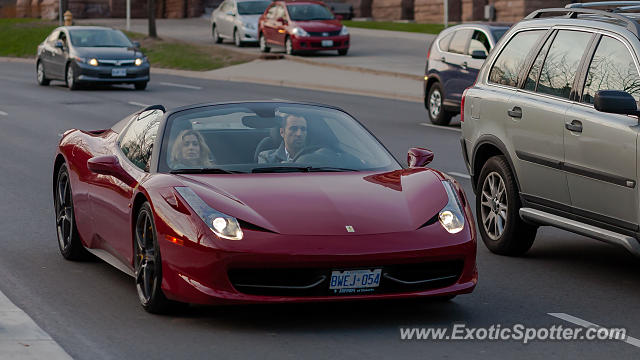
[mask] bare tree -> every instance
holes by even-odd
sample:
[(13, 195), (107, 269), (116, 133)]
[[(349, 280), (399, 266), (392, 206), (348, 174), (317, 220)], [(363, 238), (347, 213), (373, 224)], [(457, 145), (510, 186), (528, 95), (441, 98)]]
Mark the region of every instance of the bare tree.
[(148, 29), (149, 37), (153, 38), (157, 38), (156, 23), (156, 6), (155, 1), (157, 0), (148, 0), (147, 2), (148, 14)]

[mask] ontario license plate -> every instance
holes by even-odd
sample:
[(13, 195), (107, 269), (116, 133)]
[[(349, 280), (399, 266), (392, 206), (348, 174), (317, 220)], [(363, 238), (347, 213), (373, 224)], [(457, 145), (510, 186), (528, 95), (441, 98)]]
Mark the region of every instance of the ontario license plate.
[(333, 45), (333, 40), (322, 40), (321, 43), (322, 46), (325, 47), (332, 47)]
[(370, 292), (379, 287), (382, 269), (367, 270), (356, 270), (336, 271), (332, 271), (329, 289), (338, 294), (357, 293)]
[(127, 75), (127, 73), (126, 68), (114, 68), (111, 73), (112, 77), (123, 77)]

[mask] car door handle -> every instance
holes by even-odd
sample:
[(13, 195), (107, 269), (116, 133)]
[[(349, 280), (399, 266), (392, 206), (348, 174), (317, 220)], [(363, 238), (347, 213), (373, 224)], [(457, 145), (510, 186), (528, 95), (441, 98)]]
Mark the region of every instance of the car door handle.
[(440, 60), (444, 63), (446, 63), (446, 57), (444, 56), (442, 56)]
[(461, 64), (462, 69), (465, 69), (465, 71), (468, 67), (468, 65), (466, 61)]
[(508, 114), (510, 117), (517, 118), (522, 118), (522, 109), (519, 107), (516, 106), (512, 108), (514, 109), (508, 110)]
[(570, 123), (565, 123), (565, 125), (566, 129), (571, 130), (569, 131), (581, 133), (583, 131), (583, 127), (581, 122), (578, 120), (574, 120)]

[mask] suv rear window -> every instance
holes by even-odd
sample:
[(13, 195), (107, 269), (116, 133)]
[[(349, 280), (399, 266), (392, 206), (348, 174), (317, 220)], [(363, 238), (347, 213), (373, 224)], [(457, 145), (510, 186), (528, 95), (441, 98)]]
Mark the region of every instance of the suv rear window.
[(438, 43), (439, 46), (441, 51), (443, 51), (447, 52), (449, 47), (449, 44), (454, 34), (455, 33), (450, 33), (452, 34), (449, 34), (440, 39)]
[(523, 69), (528, 55), (542, 36), (548, 31), (546, 30), (533, 30), (520, 32), (513, 36), (503, 49), (494, 64), (489, 74), (489, 82), (510, 86), (517, 86), (521, 70)]
[(466, 49), (467, 44), (471, 36), (473, 30), (469, 29), (461, 30), (456, 32), (454, 36), (449, 45), (449, 52), (461, 54), (464, 54)]

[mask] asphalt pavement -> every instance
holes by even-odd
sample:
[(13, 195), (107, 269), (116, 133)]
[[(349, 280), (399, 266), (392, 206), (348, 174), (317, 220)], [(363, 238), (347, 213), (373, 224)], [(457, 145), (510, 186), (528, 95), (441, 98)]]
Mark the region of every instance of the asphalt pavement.
[[(171, 107), (193, 103), (245, 99), (284, 99), (319, 102), (340, 106), (364, 123), (390, 150), (399, 161), (405, 162), (407, 149), (417, 145), (435, 151), (433, 167), (457, 176), (470, 199), (473, 195), (459, 148), (459, 130), (454, 127), (441, 128), (424, 125), (425, 113), (422, 103), (291, 88), (154, 74), (147, 91), (135, 91), (128, 87), (103, 88), (70, 92), (59, 82), (43, 88), (36, 84), (33, 63), (0, 63), (0, 170), (2, 249), (0, 253), (0, 290), (74, 359), (229, 359), (426, 358), (517, 359), (552, 358), (637, 358), (640, 348), (620, 341), (536, 341), (526, 344), (516, 341), (464, 341), (400, 340), (399, 327), (451, 327), (456, 324), (478, 327), (523, 325), (529, 327), (576, 326), (549, 313), (566, 314), (565, 319), (575, 319), (609, 327), (625, 327), (629, 336), (640, 337), (638, 261), (622, 249), (551, 228), (541, 228), (534, 246), (525, 257), (513, 258), (492, 255), (481, 242), (478, 246), (479, 283), (475, 291), (446, 303), (423, 300), (263, 306), (191, 307), (169, 317), (146, 314), (139, 305), (133, 279), (102, 262), (68, 262), (60, 256), (56, 240), (51, 184), (54, 149), (61, 133), (69, 128), (104, 129), (145, 104), (161, 103)], [(8, 330), (0, 324), (0, 339)], [(0, 352), (0, 358), (7, 358), (7, 353)]]

